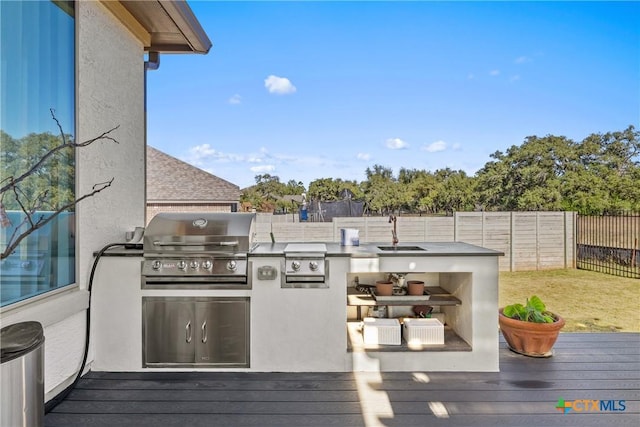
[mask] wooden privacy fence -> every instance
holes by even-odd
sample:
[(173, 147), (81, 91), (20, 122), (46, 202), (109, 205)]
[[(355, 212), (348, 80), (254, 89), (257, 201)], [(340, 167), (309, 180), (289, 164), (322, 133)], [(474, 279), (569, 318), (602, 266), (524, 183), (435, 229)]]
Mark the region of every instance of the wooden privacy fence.
[(577, 268), (598, 271), (623, 277), (640, 278), (640, 213), (627, 212), (617, 215), (588, 216), (582, 215), (577, 215), (577, 256)]
[[(411, 216), (398, 216), (397, 221), (397, 232), (400, 243), (461, 241), (504, 252), (505, 256), (499, 258), (500, 271), (518, 271), (569, 268), (576, 268), (576, 245), (575, 236), (576, 214), (572, 212), (460, 212), (451, 217)], [(391, 243), (392, 224), (388, 223), (388, 217), (346, 217), (334, 218), (331, 223), (305, 222), (295, 222), (295, 217), (291, 215), (258, 214), (256, 225), (256, 241), (261, 242), (271, 242), (271, 234), (276, 242), (339, 242), (341, 228), (359, 229), (360, 243)]]

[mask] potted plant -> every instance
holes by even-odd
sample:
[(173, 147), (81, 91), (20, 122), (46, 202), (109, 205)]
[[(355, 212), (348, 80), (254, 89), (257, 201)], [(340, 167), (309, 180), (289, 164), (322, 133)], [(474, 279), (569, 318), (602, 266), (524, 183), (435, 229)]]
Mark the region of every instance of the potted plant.
[(539, 297), (533, 296), (526, 300), (526, 304), (512, 304), (499, 309), (499, 323), (500, 329), (510, 349), (515, 352), (532, 357), (552, 357), (552, 348), (556, 341), (560, 330), (566, 322), (561, 316), (547, 311), (546, 306)]

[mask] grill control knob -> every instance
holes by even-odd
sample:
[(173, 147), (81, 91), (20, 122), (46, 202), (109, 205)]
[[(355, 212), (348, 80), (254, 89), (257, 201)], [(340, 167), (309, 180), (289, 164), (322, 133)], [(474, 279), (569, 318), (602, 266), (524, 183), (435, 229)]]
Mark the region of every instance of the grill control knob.
[(152, 263), (152, 268), (155, 270), (159, 270), (162, 266), (162, 264), (160, 260), (154, 260)]
[(177, 263), (177, 265), (178, 269), (183, 270), (185, 270), (187, 265), (186, 261), (182, 260)]
[(231, 271), (235, 271), (237, 269), (237, 265), (236, 261), (232, 260), (228, 261), (226, 266), (227, 270)]
[(318, 269), (318, 262), (316, 261), (310, 261), (309, 266), (310, 270), (313, 271), (317, 271)]
[(300, 262), (298, 261), (293, 261), (291, 265), (292, 269), (295, 271), (299, 271), (301, 266)]
[(192, 269), (197, 269), (199, 266), (199, 262), (196, 260), (192, 260), (190, 263), (191, 270)]
[(212, 268), (212, 261), (210, 260), (204, 260), (202, 263), (202, 267), (207, 270)]

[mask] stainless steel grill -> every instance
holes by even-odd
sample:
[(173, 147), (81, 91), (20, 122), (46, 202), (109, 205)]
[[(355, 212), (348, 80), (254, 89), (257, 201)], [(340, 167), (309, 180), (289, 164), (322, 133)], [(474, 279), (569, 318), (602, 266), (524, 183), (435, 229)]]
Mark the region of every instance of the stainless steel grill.
[(142, 269), (142, 288), (195, 288), (199, 289), (212, 288), (251, 288), (248, 264), (248, 254), (254, 247), (255, 214), (249, 213), (162, 213), (155, 216), (148, 225), (145, 231), (143, 242), (144, 259)]

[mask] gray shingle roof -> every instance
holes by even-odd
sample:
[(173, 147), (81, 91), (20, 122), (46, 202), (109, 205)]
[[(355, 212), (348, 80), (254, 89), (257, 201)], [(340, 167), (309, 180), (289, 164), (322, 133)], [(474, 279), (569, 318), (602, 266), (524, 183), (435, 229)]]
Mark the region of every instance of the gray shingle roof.
[(152, 202), (165, 201), (192, 201), (196, 202), (239, 201), (241, 191), (238, 186), (160, 151), (147, 145), (147, 200)]

